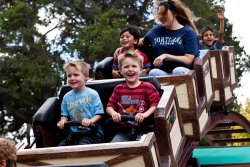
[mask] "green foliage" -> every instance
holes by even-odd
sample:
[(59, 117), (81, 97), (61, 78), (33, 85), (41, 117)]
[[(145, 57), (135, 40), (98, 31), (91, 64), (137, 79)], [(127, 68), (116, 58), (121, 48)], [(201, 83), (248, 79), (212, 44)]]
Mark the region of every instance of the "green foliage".
[(32, 124), (32, 117), (44, 101), (49, 97), (54, 96), (58, 88), (61, 84), (60, 77), (62, 69), (62, 64), (63, 62), (57, 54), (52, 55), (48, 50), (48, 46), (45, 42), (45, 38), (37, 31), (35, 26), (38, 21), (37, 10), (33, 3), (22, 2), (18, 1), (13, 1), (12, 5), (1, 6), (2, 9), (0, 13), (0, 51), (5, 55), (0, 57), (0, 69), (1, 73), (0, 78), (0, 110), (1, 114), (0, 117), (1, 121), (0, 126), (1, 135), (5, 135), (9, 132), (18, 132), (12, 137), (22, 139), (24, 136), (24, 132), (20, 130), (24, 123)]
[[(119, 45), (119, 31), (128, 26), (138, 26), (144, 36), (155, 23), (152, 14), (153, 0), (147, 0), (68, 0), (60, 1), (44, 0), (26, 1), (14, 0), (10, 1), (6, 0), (0, 2), (0, 53), (6, 54), (6, 56), (0, 56), (0, 69), (1, 73), (0, 78), (0, 130), (3, 136), (9, 131), (16, 132), (20, 129), (23, 123), (31, 123), (33, 115), (41, 105), (47, 98), (55, 95), (63, 80), (62, 76), (63, 72), (62, 67), (64, 63), (63, 59), (66, 55), (83, 59), (91, 64), (96, 61), (100, 61), (107, 56), (111, 56)], [(217, 31), (219, 22), (216, 15), (215, 5), (213, 0), (182, 0), (194, 13), (200, 19), (195, 22), (198, 29), (208, 25)], [(225, 39), (225, 44), (235, 46), (237, 57), (237, 70), (239, 77), (243, 71), (248, 68), (250, 63), (244, 65), (244, 62), (249, 62), (249, 56), (245, 54), (244, 48), (239, 46), (239, 42), (236, 38), (232, 37), (232, 26), (226, 18)], [(44, 26), (48, 30), (42, 34), (38, 30), (37, 25)], [(58, 30), (60, 34), (51, 40), (47, 39), (53, 34), (54, 30)], [(24, 134), (20, 131), (15, 137), (22, 139)], [(40, 17), (39, 13), (42, 9), (44, 12), (44, 17)], [(53, 20), (57, 21), (50, 27)]]
[[(73, 40), (72, 44), (69, 45), (69, 49), (75, 49), (79, 52), (79, 57), (84, 59), (84, 60), (88, 62), (92, 62), (96, 60), (100, 61), (104, 58), (109, 55), (109, 56), (113, 55), (114, 50), (119, 46), (119, 28), (121, 27), (125, 27), (126, 23), (124, 16), (115, 11), (108, 11), (110, 12), (105, 12), (101, 14), (97, 17), (95, 18), (96, 22), (95, 24), (91, 24), (82, 28), (79, 32), (78, 36), (75, 36), (74, 40)], [(80, 38), (83, 37), (85, 38)]]
[[(240, 113), (246, 118), (250, 121), (250, 99), (247, 98), (245, 103), (245, 107), (241, 107), (240, 109)], [(246, 132), (247, 133), (238, 133), (232, 134), (232, 138), (250, 138), (250, 134)], [(234, 143), (233, 146), (247, 146), (245, 145), (249, 146), (250, 144), (250, 142), (245, 142), (241, 143)], [(237, 126), (239, 127), (233, 127), (233, 129), (241, 129), (241, 127)]]
[[(75, 1), (68, 3), (68, 1), (53, 3), (53, 7), (51, 7), (49, 11), (55, 15), (59, 14), (64, 16), (60, 21), (58, 25), (62, 30), (59, 41), (55, 42), (57, 46), (61, 46), (59, 52), (62, 54), (67, 54), (71, 56), (76, 56), (83, 59), (91, 64), (96, 61), (99, 61), (108, 56), (111, 56), (119, 45), (119, 31), (124, 28), (130, 25), (137, 26), (142, 29), (152, 23), (148, 19), (150, 5), (152, 5), (152, 2), (148, 0), (144, 1), (114, 1), (80, 1), (80, 4)], [(148, 31), (148, 27), (145, 32)]]

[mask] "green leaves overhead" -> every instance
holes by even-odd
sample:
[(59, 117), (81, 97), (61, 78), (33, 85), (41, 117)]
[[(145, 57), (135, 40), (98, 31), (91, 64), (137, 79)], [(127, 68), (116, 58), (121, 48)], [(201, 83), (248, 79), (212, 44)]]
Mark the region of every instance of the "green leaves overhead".
[[(0, 78), (0, 132), (4, 135), (11, 131), (16, 132), (22, 127), (23, 123), (32, 123), (32, 117), (41, 105), (48, 97), (55, 96), (64, 79), (62, 69), (66, 56), (80, 58), (92, 64), (103, 59), (107, 56), (112, 56), (116, 48), (119, 47), (119, 31), (124, 28), (130, 25), (136, 26), (140, 28), (142, 35), (145, 35), (155, 23), (152, 14), (153, 0), (65, 0), (61, 1), (43, 0), (28, 0), (24, 1), (16, 0), (3, 0), (0, 4), (0, 69), (1, 73)], [(207, 25), (212, 26), (217, 32), (219, 24), (216, 14), (215, 7), (212, 0), (183, 0), (183, 2), (189, 6), (198, 19), (196, 23), (198, 30)], [(226, 45), (232, 45), (236, 48), (238, 73), (240, 76), (242, 71), (249, 67), (249, 56), (245, 54), (244, 48), (239, 46), (239, 41), (232, 37), (232, 26), (226, 18), (225, 41)], [(14, 137), (22, 139), (24, 136), (23, 132), (19, 131), (20, 133)]]

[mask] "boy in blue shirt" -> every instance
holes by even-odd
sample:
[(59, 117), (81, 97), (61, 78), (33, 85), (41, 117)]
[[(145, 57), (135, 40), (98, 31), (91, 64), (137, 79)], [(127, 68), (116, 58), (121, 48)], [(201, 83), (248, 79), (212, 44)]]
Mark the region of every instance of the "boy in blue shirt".
[[(70, 63), (66, 64), (64, 68), (67, 75), (67, 80), (69, 85), (71, 86), (72, 90), (65, 94), (61, 106), (61, 118), (57, 125), (60, 129), (64, 129), (64, 123), (69, 120), (77, 122), (81, 122), (83, 127), (87, 127), (92, 124), (96, 125), (98, 129), (98, 132), (89, 136), (79, 134), (74, 140), (74, 141), (70, 141), (66, 138), (62, 140), (59, 146), (71, 145), (74, 142), (73, 144), (77, 144), (82, 145), (87, 144), (98, 143), (102, 141), (104, 137), (103, 136), (103, 131), (101, 127), (98, 122), (101, 118), (104, 113), (103, 106), (100, 99), (98, 93), (94, 90), (85, 86), (86, 81), (88, 80), (89, 68), (89, 64), (79, 60), (77, 60)], [(78, 126), (72, 126), (71, 129), (72, 132), (79, 132)]]

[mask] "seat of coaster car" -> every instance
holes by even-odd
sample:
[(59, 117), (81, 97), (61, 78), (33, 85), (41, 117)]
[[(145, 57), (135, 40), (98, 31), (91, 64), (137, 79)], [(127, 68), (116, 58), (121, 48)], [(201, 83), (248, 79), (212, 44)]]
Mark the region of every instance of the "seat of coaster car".
[[(114, 59), (113, 56), (108, 56), (98, 63), (95, 69), (95, 78), (96, 80), (105, 79), (111, 79), (113, 78), (112, 73), (112, 67)], [(147, 55), (149, 62), (152, 64), (156, 56), (155, 57), (155, 53), (152, 47), (150, 46), (141, 46), (137, 49), (139, 50)]]
[[(96, 80), (105, 79), (111, 79), (113, 78), (112, 73), (112, 67), (114, 59), (113, 57), (109, 56), (107, 57), (98, 63), (95, 69), (95, 78)], [(163, 61), (163, 66), (160, 67), (160, 69), (168, 72), (172, 72), (173, 69), (180, 66), (187, 67), (189, 67), (181, 61), (173, 59), (167, 59)], [(138, 49), (147, 55), (148, 59), (151, 64), (151, 69), (155, 68), (153, 64), (153, 62), (156, 57), (155, 53), (152, 47), (153, 46), (143, 46), (139, 48)], [(191, 69), (193, 68), (191, 67), (190, 67)]]
[[(61, 108), (61, 104), (63, 97), (67, 92), (71, 90), (71, 88), (69, 85), (65, 85), (60, 89), (59, 96), (57, 97), (52, 97), (46, 100), (36, 113), (33, 118), (33, 127), (34, 135), (36, 139), (36, 143), (37, 147), (46, 147), (55, 146), (59, 143), (60, 137), (60, 132), (56, 125), (59, 120), (60, 120)], [(99, 95), (103, 105), (105, 111), (109, 98), (111, 95), (114, 89), (114, 87), (121, 83), (122, 83), (126, 82), (124, 78), (119, 79), (113, 79), (99, 80), (87, 81), (86, 86), (93, 89), (97, 91)], [(140, 80), (142, 81), (146, 81), (152, 83), (160, 93), (161, 87), (158, 81), (155, 77), (141, 77)], [(107, 142), (110, 138), (108, 132), (105, 132), (105, 128), (104, 127), (104, 132), (107, 137)], [(108, 116), (105, 114), (102, 124)]]

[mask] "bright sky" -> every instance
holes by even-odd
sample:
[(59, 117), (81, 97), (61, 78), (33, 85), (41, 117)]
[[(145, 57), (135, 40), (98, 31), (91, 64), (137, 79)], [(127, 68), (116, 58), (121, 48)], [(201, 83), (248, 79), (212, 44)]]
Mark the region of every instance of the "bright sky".
[[(249, 31), (250, 24), (249, 19), (250, 11), (249, 7), (250, 5), (250, 1), (248, 0), (225, 0), (225, 17), (229, 19), (229, 22), (233, 24), (233, 36), (238, 37), (241, 46), (244, 46), (245, 50), (246, 51), (249, 56), (250, 54), (250, 29)], [(250, 85), (249, 81), (250, 73), (249, 71), (248, 73), (244, 74), (241, 80), (242, 87), (236, 89), (235, 94), (237, 97), (237, 99), (240, 103), (245, 104), (245, 102), (246, 98), (250, 98)]]

